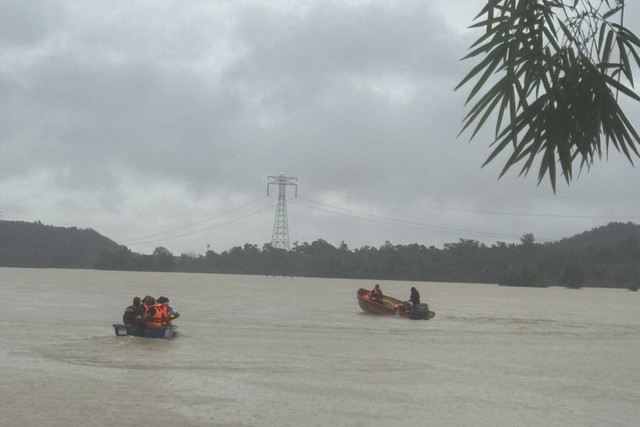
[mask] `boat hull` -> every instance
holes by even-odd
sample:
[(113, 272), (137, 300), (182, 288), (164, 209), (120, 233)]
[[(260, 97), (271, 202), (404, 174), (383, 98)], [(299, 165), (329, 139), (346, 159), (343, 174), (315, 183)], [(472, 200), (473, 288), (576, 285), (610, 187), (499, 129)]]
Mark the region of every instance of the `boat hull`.
[(435, 312), (429, 311), (426, 305), (421, 304), (420, 310), (413, 310), (409, 303), (388, 296), (384, 296), (378, 301), (370, 300), (371, 291), (362, 288), (357, 291), (357, 298), (360, 308), (365, 312), (378, 315), (397, 316), (417, 320), (427, 320), (435, 317)]
[(146, 326), (143, 328), (139, 328), (134, 325), (113, 324), (116, 336), (133, 336), (151, 338), (173, 338), (177, 333), (178, 325), (158, 326)]

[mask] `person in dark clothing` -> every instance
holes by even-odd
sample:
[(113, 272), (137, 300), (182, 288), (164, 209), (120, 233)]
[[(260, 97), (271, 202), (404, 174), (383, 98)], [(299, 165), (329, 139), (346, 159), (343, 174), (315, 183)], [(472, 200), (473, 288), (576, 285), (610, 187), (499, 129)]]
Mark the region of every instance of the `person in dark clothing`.
[(410, 300), (414, 309), (420, 304), (420, 295), (418, 291), (417, 291), (415, 287), (412, 287), (410, 291), (411, 291)]
[(370, 297), (371, 300), (378, 301), (382, 298), (383, 295), (379, 284), (376, 284), (374, 288), (371, 292)]
[(138, 297), (134, 297), (133, 301), (133, 305), (130, 306), (125, 309), (125, 313), (123, 315), (123, 323), (126, 325), (133, 325), (137, 317), (140, 316), (144, 317), (145, 313), (145, 309), (141, 304), (141, 299)]

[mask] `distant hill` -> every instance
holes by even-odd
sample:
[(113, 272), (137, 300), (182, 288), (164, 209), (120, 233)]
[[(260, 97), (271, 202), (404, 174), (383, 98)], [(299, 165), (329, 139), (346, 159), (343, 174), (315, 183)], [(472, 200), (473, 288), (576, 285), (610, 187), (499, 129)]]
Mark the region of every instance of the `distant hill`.
[(559, 247), (568, 248), (602, 247), (617, 244), (630, 238), (636, 238), (640, 239), (640, 225), (629, 222), (625, 223), (619, 222), (613, 222), (606, 225), (594, 228), (591, 230), (563, 239), (556, 243)]
[(34, 223), (2, 220), (0, 224), (0, 266), (25, 267), (88, 268), (92, 268), (99, 252), (104, 251), (112, 252), (124, 248), (115, 242), (91, 229), (79, 229), (75, 227), (59, 227), (43, 224), (38, 221)]

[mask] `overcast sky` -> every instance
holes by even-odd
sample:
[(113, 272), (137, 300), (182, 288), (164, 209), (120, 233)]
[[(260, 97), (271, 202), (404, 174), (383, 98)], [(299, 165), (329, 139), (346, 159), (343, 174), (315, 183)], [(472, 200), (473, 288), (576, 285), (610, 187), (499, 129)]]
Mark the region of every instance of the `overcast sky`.
[[(277, 185), (267, 190), (268, 175), (296, 177), (298, 198), (289, 186), (287, 204), (291, 244), (323, 239), (336, 246), (343, 240), (352, 248), (413, 243), (438, 246), (464, 238), (491, 244), (499, 241), (518, 242), (523, 233), (533, 233), (538, 242), (558, 240), (615, 221), (640, 222), (640, 171), (615, 151), (569, 185), (559, 180), (555, 196), (547, 180), (537, 185), (537, 171), (521, 178), (516, 167), (499, 180), (501, 161), (481, 167), (490, 150), (488, 134), (468, 142), (469, 134), (458, 138), (468, 89), (452, 91), (474, 62), (460, 61), (478, 33), (468, 29), (483, 0), (366, 1), (234, 0), (203, 1), (165, 0), (79, 1), (1, 0), (0, 7), (0, 207), (2, 219), (91, 228), (137, 252), (150, 253), (159, 245), (175, 253), (203, 254), (208, 247), (218, 252), (249, 243), (260, 246), (271, 241), (278, 195)], [(640, 4), (628, 1), (624, 24), (640, 34)], [(632, 104), (627, 113), (640, 129), (640, 108)]]

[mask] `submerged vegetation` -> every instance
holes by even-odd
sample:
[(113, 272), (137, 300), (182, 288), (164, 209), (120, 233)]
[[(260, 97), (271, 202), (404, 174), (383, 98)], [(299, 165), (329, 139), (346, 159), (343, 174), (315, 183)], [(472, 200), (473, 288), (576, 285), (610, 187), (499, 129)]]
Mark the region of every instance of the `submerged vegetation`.
[(209, 250), (204, 255), (184, 254), (177, 256), (164, 247), (157, 247), (152, 254), (135, 253), (92, 230), (83, 230), (24, 223), (0, 221), (0, 267), (91, 268), (109, 270), (185, 272), (389, 280), (485, 283), (496, 283), (501, 285), (543, 287), (549, 286), (626, 288), (637, 291), (640, 283), (640, 225), (629, 223), (611, 223), (557, 242), (537, 243), (533, 234), (525, 233), (518, 244), (495, 243), (489, 246), (474, 240), (463, 239), (440, 248), (418, 244), (396, 245), (388, 242), (379, 247), (367, 246), (351, 250), (344, 241), (337, 247), (321, 239), (308, 243), (295, 243), (290, 251), (273, 248), (269, 243), (261, 247), (248, 243), (219, 253)]

